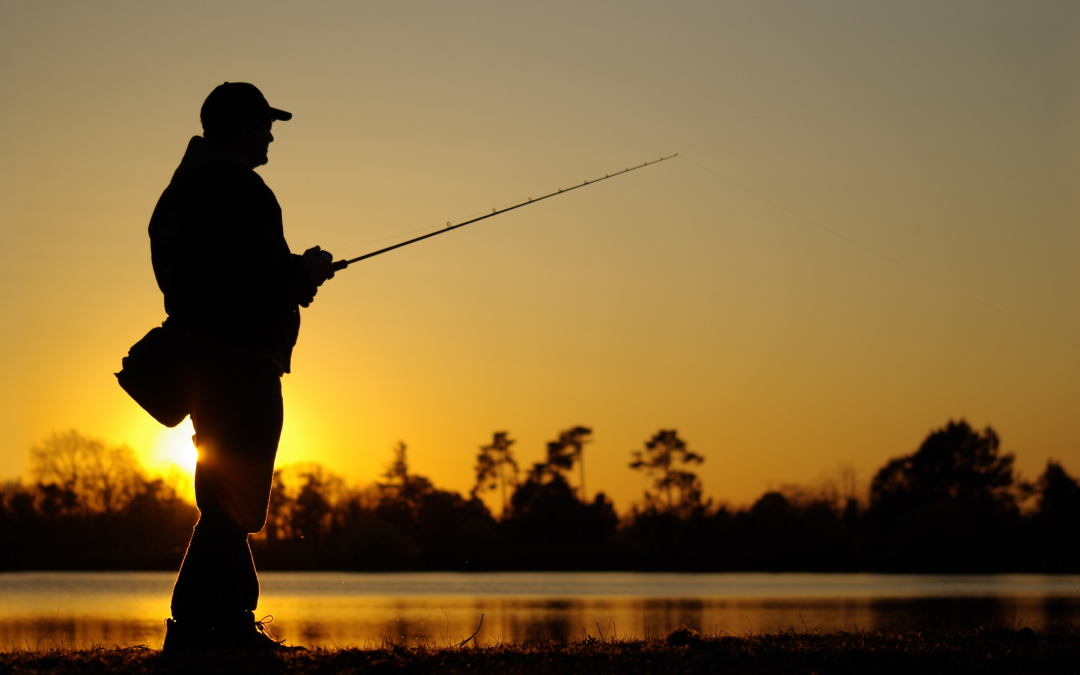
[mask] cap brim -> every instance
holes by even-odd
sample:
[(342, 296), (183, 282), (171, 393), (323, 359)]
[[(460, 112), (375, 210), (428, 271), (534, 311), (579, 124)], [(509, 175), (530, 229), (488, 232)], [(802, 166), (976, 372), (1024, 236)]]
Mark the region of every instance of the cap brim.
[(271, 107), (269, 110), (273, 120), (282, 121), (289, 121), (293, 117), (292, 113), (291, 113)]

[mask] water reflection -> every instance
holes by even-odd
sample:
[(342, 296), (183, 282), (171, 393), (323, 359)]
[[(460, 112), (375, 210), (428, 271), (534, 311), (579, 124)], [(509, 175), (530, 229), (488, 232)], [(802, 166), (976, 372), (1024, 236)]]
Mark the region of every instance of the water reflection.
[[(478, 638), (484, 642), (565, 640), (586, 635), (641, 637), (664, 633), (683, 623), (706, 632), (744, 633), (795, 630), (907, 629), (1001, 624), (1060, 630), (1080, 626), (1080, 598), (1068, 578), (1028, 576), (974, 577), (910, 577), (873, 575), (430, 574), (342, 574), (264, 573), (260, 613), (274, 613), (273, 631), (293, 644), (324, 646), (373, 646), (386, 641), (448, 645), (465, 639), (484, 619)], [(15, 646), (161, 644), (173, 575), (169, 573), (0, 573), (0, 644), (9, 649)]]

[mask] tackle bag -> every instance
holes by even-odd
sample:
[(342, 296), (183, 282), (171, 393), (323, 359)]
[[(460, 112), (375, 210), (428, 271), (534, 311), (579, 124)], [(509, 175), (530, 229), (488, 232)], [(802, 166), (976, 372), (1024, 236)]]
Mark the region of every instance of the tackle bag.
[(187, 374), (191, 348), (186, 339), (166, 321), (159, 327), (155, 327), (130, 348), (128, 355), (122, 359), (122, 370), (115, 374), (121, 387), (145, 410), (165, 427), (175, 427), (190, 413), (187, 379)]

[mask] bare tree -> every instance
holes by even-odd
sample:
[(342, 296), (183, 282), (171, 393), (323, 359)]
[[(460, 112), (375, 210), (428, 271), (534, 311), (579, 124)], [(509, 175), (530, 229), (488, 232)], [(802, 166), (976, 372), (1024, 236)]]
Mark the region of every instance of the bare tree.
[(85, 509), (110, 513), (121, 507), (134, 496), (145, 475), (132, 449), (125, 445), (108, 447), (100, 440), (87, 437), (74, 430), (62, 433), (56, 433), (31, 448), (32, 474), (42, 484), (56, 484), (74, 493)]

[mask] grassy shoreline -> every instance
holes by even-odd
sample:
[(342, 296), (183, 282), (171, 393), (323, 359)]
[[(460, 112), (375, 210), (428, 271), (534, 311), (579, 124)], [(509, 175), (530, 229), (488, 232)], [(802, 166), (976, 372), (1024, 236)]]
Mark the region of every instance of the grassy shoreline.
[(229, 653), (173, 655), (146, 648), (49, 649), (0, 651), (0, 673), (39, 675), (58, 673), (197, 673), (205, 675), (220, 673), (283, 674), (374, 673), (523, 674), (527, 673), (628, 674), (709, 673), (1080, 673), (1080, 632), (1049, 633), (1001, 628), (950, 631), (799, 633), (703, 636), (682, 627), (661, 638), (641, 640), (587, 638), (566, 643), (469, 645), (461, 647), (385, 643), (370, 649), (320, 649), (279, 654), (249, 654)]

